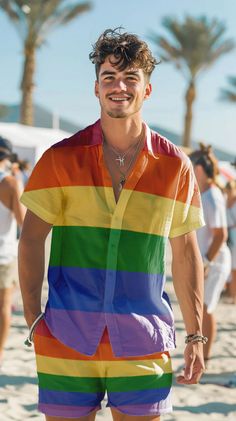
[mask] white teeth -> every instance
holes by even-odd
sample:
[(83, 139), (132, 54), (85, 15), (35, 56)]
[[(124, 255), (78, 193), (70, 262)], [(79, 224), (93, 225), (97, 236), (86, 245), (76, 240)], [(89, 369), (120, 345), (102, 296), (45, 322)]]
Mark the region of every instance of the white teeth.
[(129, 99), (130, 98), (109, 98), (113, 101), (125, 101)]

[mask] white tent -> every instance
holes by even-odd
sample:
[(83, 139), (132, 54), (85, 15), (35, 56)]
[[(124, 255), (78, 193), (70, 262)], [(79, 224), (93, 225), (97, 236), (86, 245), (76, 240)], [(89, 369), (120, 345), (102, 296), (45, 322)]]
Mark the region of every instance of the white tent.
[(34, 166), (37, 161), (45, 150), (53, 144), (72, 135), (69, 133), (61, 130), (45, 128), (41, 128), (29, 126), (22, 125), (17, 123), (0, 123), (0, 135), (8, 140), (12, 143), (13, 147), (13, 152), (17, 153), (19, 159), (26, 159)]

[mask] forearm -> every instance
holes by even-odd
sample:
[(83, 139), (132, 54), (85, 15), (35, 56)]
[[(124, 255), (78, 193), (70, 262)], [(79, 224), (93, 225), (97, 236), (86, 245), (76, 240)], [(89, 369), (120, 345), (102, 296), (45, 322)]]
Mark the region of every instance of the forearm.
[(226, 240), (227, 238), (227, 231), (226, 229), (222, 229), (221, 231), (217, 230), (214, 234), (212, 242), (206, 254), (207, 259), (210, 261), (214, 261), (214, 260), (217, 256), (221, 247)]
[(30, 326), (35, 319), (41, 311), (41, 296), (42, 286), (44, 275), (44, 242), (39, 240), (26, 239), (22, 238), (19, 243), (19, 279), (23, 302), (24, 309), (24, 313), (27, 324)]
[(203, 281), (204, 277), (203, 272), (203, 267), (201, 257), (199, 251), (191, 252), (192, 249), (183, 251), (183, 259), (179, 256), (175, 259), (173, 256), (172, 267), (173, 281), (176, 294), (180, 307), (182, 313), (187, 334), (193, 334), (197, 333), (202, 334), (203, 301)]

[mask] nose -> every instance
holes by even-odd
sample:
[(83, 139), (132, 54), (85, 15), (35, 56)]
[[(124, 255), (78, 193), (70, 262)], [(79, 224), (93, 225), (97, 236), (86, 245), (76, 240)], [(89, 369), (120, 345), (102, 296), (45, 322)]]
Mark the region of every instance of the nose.
[(115, 80), (114, 81), (114, 88), (118, 91), (126, 91), (127, 89), (127, 87), (125, 81), (121, 79), (117, 79)]

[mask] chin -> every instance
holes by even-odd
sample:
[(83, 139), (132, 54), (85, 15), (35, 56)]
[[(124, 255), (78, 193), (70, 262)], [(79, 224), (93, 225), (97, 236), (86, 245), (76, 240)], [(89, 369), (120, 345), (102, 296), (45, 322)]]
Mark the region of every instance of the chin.
[(126, 113), (118, 112), (112, 112), (110, 111), (106, 113), (112, 118), (120, 119), (123, 118), (127, 117), (127, 114)]

